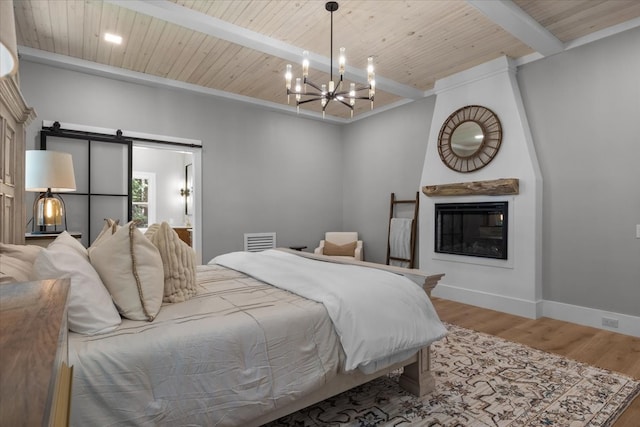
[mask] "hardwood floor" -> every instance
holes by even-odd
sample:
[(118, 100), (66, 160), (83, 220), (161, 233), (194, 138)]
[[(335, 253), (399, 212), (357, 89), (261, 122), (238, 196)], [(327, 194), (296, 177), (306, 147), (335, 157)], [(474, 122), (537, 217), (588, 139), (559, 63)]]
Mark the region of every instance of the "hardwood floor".
[[(619, 334), (548, 318), (542, 318), (534, 320), (432, 297), (433, 303), (441, 319), (445, 322), (497, 336), (511, 341), (518, 342), (542, 350), (560, 355), (595, 366), (625, 374), (640, 380), (640, 338)], [(613, 426), (618, 427), (638, 427), (640, 423), (640, 397), (637, 397)]]

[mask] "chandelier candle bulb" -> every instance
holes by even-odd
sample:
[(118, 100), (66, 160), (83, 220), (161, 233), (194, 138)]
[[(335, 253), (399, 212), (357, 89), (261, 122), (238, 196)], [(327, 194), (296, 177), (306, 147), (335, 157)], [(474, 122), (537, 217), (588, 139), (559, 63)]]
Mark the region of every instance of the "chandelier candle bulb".
[(291, 64), (287, 64), (286, 67), (285, 78), (286, 82), (287, 98), (287, 104), (291, 103), (290, 102), (290, 95), (291, 83), (292, 75), (291, 68), (292, 68)]
[(286, 89), (289, 91), (291, 88), (292, 72), (292, 68), (291, 64), (287, 64), (286, 67), (285, 80), (286, 78)]
[(344, 75), (346, 63), (345, 50), (344, 46), (340, 48), (339, 61), (339, 73), (341, 77)]
[(374, 77), (374, 72), (373, 57), (368, 57), (367, 61), (367, 65), (368, 81), (370, 83), (373, 81)]
[(308, 77), (309, 67), (309, 52), (305, 50), (304, 52), (303, 50), (303, 62), (302, 60), (303, 77), (306, 79)]

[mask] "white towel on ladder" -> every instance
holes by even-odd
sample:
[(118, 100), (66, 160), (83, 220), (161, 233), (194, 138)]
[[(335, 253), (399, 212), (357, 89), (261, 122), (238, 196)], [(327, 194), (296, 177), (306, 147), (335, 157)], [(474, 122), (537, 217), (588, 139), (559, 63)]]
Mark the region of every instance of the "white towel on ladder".
[[(411, 255), (411, 250), (410, 246), (411, 242), (411, 231), (413, 219), (407, 218), (392, 218), (390, 224), (390, 233), (389, 238), (390, 252), (390, 256), (396, 258), (409, 259)], [(409, 263), (404, 261), (390, 260), (390, 265), (394, 265), (404, 267), (408, 267)]]

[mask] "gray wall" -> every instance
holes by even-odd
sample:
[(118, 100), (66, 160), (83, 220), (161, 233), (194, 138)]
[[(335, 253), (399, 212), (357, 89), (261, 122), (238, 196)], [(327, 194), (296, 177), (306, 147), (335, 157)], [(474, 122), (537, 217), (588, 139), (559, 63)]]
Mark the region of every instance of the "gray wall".
[[(640, 316), (640, 239), (635, 239), (635, 226), (640, 223), (640, 57), (640, 29), (636, 29), (519, 68), (519, 82), (543, 177), (543, 299), (637, 316)], [(344, 228), (355, 228), (364, 235), (367, 260), (384, 261), (389, 193), (410, 194), (418, 188), (433, 108), (433, 99), (428, 99), (354, 123), (345, 132)]]
[(203, 263), (219, 254), (242, 249), (244, 232), (277, 232), (278, 246), (305, 245), (314, 248), (326, 230), (342, 230), (342, 158), (340, 128), (334, 125), (273, 112), (235, 102), (225, 101), (187, 92), (141, 85), (94, 76), (22, 60), (20, 67), (21, 88), (28, 104), (36, 109), (39, 117), (27, 129), (27, 148), (33, 149), (43, 119), (107, 128), (118, 128), (140, 132), (201, 140), (203, 144), (202, 154), (203, 172)]
[[(303, 244), (312, 249), (326, 230), (357, 230), (365, 242), (365, 258), (371, 261), (381, 261), (385, 258), (389, 194), (394, 191), (400, 198), (410, 197), (418, 190), (434, 105), (432, 97), (368, 118), (343, 128), (192, 94), (131, 84), (80, 74), (23, 61), (21, 65), (22, 88), (28, 103), (36, 108), (40, 118), (203, 140), (203, 176), (204, 200), (203, 261), (223, 252), (242, 249), (242, 233), (250, 231), (277, 231), (279, 245)], [(640, 223), (640, 80), (639, 29), (635, 29), (519, 68), (519, 81), (544, 180), (543, 219), (543, 299), (640, 316), (640, 239), (635, 239), (635, 225)], [(28, 136), (31, 145), (39, 123), (30, 125)]]
[[(395, 193), (397, 199), (414, 199), (416, 191), (420, 191), (420, 182), (435, 101), (435, 97), (430, 97), (356, 122), (344, 128), (344, 177), (343, 188), (344, 229), (358, 231), (363, 241), (366, 261), (385, 263), (386, 258), (387, 239), (389, 220), (390, 194)], [(405, 216), (412, 213), (400, 210), (397, 216)]]
[(520, 67), (518, 78), (543, 177), (543, 293), (544, 299), (640, 316), (640, 239), (635, 239), (636, 225), (640, 223), (640, 30), (636, 29)]

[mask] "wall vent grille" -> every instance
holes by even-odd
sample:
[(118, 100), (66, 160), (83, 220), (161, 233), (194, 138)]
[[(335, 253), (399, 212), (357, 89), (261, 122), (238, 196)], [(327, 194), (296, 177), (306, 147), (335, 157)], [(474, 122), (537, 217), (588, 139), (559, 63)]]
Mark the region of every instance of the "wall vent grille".
[(270, 233), (244, 233), (244, 251), (253, 252), (257, 252), (269, 249), (276, 248), (276, 232)]

